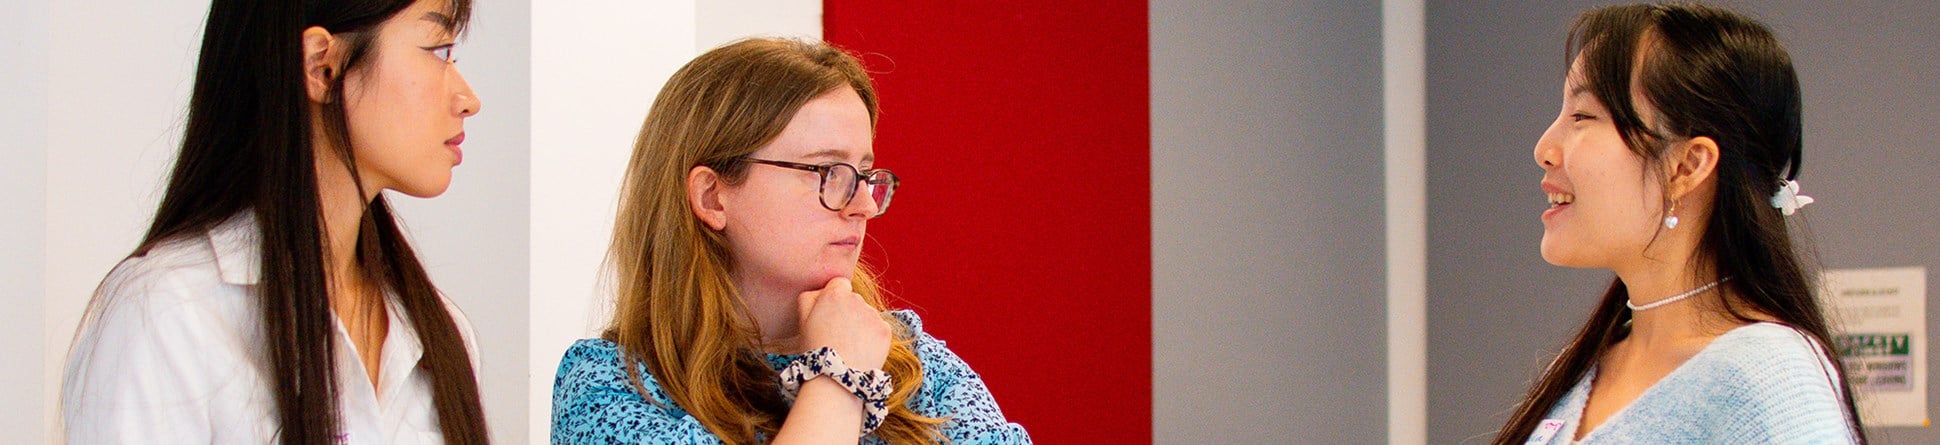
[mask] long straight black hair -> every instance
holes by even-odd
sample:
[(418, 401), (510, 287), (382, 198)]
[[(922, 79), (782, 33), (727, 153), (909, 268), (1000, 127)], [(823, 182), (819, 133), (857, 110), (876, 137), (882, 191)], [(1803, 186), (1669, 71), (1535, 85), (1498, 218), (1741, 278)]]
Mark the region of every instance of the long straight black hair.
[[(1830, 336), (1831, 328), (1813, 291), (1814, 283), (1795, 250), (1784, 215), (1769, 202), (1783, 180), (1796, 179), (1802, 159), (1801, 105), (1798, 82), (1788, 54), (1766, 26), (1725, 9), (1691, 4), (1610, 6), (1585, 13), (1574, 22), (1566, 48), (1571, 59), (1581, 63), (1582, 82), (1606, 108), (1629, 149), (1652, 164), (1664, 162), (1664, 141), (1702, 136), (1714, 139), (1720, 150), (1714, 208), (1691, 266), (1712, 268), (1719, 276), (1732, 277), (1724, 306), (1729, 315), (1743, 322), (1756, 321), (1750, 313), (1765, 314), (1810, 336), (1834, 369), (1828, 376), (1842, 396), (1847, 422), (1862, 444), (1866, 441), (1838, 352)], [(1624, 282), (1614, 279), (1591, 316), (1551, 366), (1544, 370), (1493, 443), (1522, 444), (1549, 411), (1611, 346), (1625, 337), (1632, 314), (1624, 305), (1628, 294)], [(1646, 125), (1631, 95), (1634, 71), (1637, 90), (1656, 112), (1656, 128)]]
[[(335, 359), (335, 331), (327, 291), (324, 257), (330, 247), (355, 249), (356, 262), (368, 277), (397, 295), (407, 318), (423, 343), (424, 354), (417, 366), (428, 369), (440, 428), (449, 443), (474, 444), (488, 441), (474, 370), (459, 329), (380, 195), (366, 208), (356, 246), (327, 246), (323, 235), (314, 132), (336, 142), (325, 155), (338, 157), (356, 177), (341, 94), (344, 74), (335, 72), (320, 128), (313, 128), (304, 78), (301, 33), (310, 26), (322, 27), (345, 40), (348, 49), (342, 72), (357, 70), (368, 56), (377, 26), (413, 4), (413, 0), (328, 1), (214, 0), (207, 20), (182, 145), (154, 221), (133, 256), (142, 256), (158, 243), (203, 232), (242, 212), (253, 211), (260, 236), (260, 281), (257, 288), (282, 444), (333, 444), (341, 427)], [(469, 19), (470, 0), (449, 0), (457, 33)]]

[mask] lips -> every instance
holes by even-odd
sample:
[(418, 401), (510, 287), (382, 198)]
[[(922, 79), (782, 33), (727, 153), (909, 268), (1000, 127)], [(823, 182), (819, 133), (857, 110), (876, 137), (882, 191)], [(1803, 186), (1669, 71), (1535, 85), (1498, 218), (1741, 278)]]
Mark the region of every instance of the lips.
[(454, 162), (454, 166), (462, 164), (463, 157), (463, 153), (460, 147), (466, 137), (465, 132), (460, 132), (459, 134), (445, 141), (445, 146), (451, 151), (455, 158)]

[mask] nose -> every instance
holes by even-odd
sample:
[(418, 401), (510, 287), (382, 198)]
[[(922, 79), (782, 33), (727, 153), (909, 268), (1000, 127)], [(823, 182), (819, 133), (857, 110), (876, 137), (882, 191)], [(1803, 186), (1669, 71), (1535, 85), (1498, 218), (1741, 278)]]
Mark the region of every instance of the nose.
[(1560, 156), (1561, 148), (1559, 139), (1560, 137), (1558, 129), (1562, 124), (1562, 117), (1550, 125), (1539, 138), (1534, 148), (1533, 155), (1535, 162), (1544, 169), (1556, 168), (1560, 163)]
[(452, 104), (454, 108), (453, 112), (460, 117), (469, 117), (478, 113), (483, 105), (464, 77), (454, 65), (450, 70), (455, 86)]
[(859, 180), (852, 191), (854, 194), (848, 205), (842, 211), (844, 216), (849, 218), (870, 219), (880, 214), (880, 208), (871, 191), (871, 185), (865, 180)]

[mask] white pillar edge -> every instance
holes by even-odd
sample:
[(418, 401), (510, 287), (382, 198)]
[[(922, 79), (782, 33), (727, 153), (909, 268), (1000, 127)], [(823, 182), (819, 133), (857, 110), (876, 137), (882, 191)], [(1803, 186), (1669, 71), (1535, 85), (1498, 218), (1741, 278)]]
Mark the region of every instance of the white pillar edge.
[(1390, 444), (1425, 444), (1427, 427), (1426, 281), (1425, 80), (1425, 2), (1421, 0), (1384, 0), (1382, 4), (1384, 148), (1383, 152), (1386, 238), (1388, 437)]

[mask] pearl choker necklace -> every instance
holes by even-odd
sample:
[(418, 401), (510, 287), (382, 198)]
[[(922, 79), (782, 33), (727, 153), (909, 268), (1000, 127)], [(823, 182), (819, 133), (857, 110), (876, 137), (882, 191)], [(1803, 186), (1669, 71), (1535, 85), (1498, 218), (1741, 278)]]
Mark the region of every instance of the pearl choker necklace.
[(1624, 303), (1633, 313), (1642, 311), (1673, 303), (1698, 294), (1711, 289), (1726, 281), (1730, 280), (1733, 277), (1726, 277), (1675, 296), (1639, 306), (1628, 300)]

